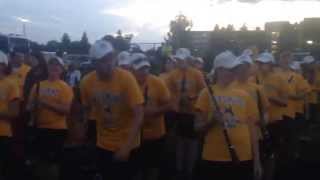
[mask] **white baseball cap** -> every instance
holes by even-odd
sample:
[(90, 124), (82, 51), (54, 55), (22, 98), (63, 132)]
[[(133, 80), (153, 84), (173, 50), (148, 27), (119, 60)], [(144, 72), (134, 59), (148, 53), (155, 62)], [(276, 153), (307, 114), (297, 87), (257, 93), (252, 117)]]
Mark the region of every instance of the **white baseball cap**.
[(214, 60), (214, 69), (221, 68), (231, 69), (241, 64), (240, 61), (238, 61), (236, 57), (231, 51), (227, 50), (228, 51), (225, 51), (216, 56)]
[(119, 53), (117, 58), (118, 60), (118, 65), (129, 65), (131, 64), (131, 60), (130, 53), (126, 51), (123, 51)]
[(185, 48), (179, 48), (176, 52), (176, 53), (173, 57), (176, 59), (182, 60), (186, 60), (190, 58), (191, 57), (191, 53), (189, 49)]
[(5, 64), (7, 67), (8, 63), (8, 59), (6, 54), (4, 54), (1, 50), (0, 53), (0, 63)]
[(242, 54), (243, 55), (249, 56), (253, 55), (253, 51), (250, 49), (245, 49)]
[(249, 64), (253, 64), (253, 60), (252, 59), (249, 55), (244, 54), (238, 57), (237, 58), (238, 61), (242, 64), (247, 64), (245, 63)]
[(136, 53), (131, 56), (134, 56), (134, 58), (132, 58), (132, 67), (136, 70), (138, 70), (143, 67), (151, 67), (151, 65), (149, 61), (148, 61), (146, 56), (144, 54), (140, 53)]
[(298, 61), (292, 61), (294, 62), (290, 63), (289, 67), (290, 69), (298, 71), (301, 70), (301, 63)]
[(272, 54), (267, 52), (263, 52), (265, 53), (261, 53), (256, 60), (257, 62), (266, 63), (275, 63), (275, 60)]
[(315, 62), (315, 58), (312, 56), (307, 56), (305, 57), (304, 57), (301, 63), (302, 64), (310, 64), (314, 62)]
[(112, 45), (109, 41), (103, 40), (97, 40), (91, 47), (89, 51), (90, 56), (94, 59), (100, 59), (105, 56), (109, 54), (110, 53), (114, 52), (114, 49)]
[(200, 57), (196, 57), (195, 56), (194, 61), (198, 62), (202, 64), (204, 63), (204, 60)]
[(133, 64), (140, 60), (148, 59), (147, 58), (147, 56), (145, 54), (141, 53), (134, 53), (130, 56), (130, 60), (131, 64)]
[(64, 69), (65, 64), (62, 58), (58, 57), (59, 56), (56, 56), (52, 57), (49, 61), (49, 62), (53, 60), (57, 61)]

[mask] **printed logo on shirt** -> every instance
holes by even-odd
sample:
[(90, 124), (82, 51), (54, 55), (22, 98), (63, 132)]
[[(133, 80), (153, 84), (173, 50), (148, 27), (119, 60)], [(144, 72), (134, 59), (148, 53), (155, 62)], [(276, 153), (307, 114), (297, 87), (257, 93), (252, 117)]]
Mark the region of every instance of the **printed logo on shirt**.
[(237, 105), (243, 107), (245, 106), (245, 103), (243, 99), (239, 97), (225, 96), (215, 96), (216, 100), (220, 103), (224, 104), (225, 105)]
[(95, 92), (94, 99), (95, 102), (102, 106), (106, 108), (107, 107), (111, 107), (116, 104), (120, 102), (121, 100), (121, 96), (119, 95), (114, 94), (106, 92)]
[(225, 108), (223, 113), (225, 117), (225, 127), (229, 128), (233, 128), (236, 127), (239, 122), (239, 120), (234, 114), (231, 106), (230, 106), (226, 108)]
[(48, 88), (41, 88), (39, 92), (40, 95), (43, 96), (54, 97), (58, 96), (59, 92), (59, 91), (58, 89)]
[(116, 119), (117, 119), (115, 114), (113, 111), (113, 109), (115, 105), (119, 105), (121, 102), (121, 96), (107, 92), (103, 91), (104, 92), (96, 92), (94, 96), (94, 101), (101, 107), (99, 108), (103, 108), (103, 118), (101, 122), (101, 127), (103, 127), (105, 129), (112, 128), (116, 127)]

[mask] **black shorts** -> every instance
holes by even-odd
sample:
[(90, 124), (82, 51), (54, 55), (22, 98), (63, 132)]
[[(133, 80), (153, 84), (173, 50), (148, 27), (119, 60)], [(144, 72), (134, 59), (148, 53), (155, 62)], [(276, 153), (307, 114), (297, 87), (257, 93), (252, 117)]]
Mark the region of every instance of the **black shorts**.
[(164, 153), (165, 138), (163, 137), (161, 138), (156, 140), (152, 140), (144, 141), (143, 142), (140, 148), (139, 152), (139, 156), (141, 164), (143, 168), (160, 168), (161, 164), (163, 163)]
[(272, 139), (275, 143), (276, 147), (279, 140), (287, 138), (290, 134), (294, 123), (294, 119), (293, 119), (289, 117), (283, 117), (283, 119), (282, 120), (278, 120), (268, 125), (267, 127), (270, 133)]
[(95, 145), (96, 145), (97, 139), (97, 131), (96, 124), (96, 120), (88, 120), (88, 126), (87, 135), (88, 139), (90, 142), (91, 143)]
[(8, 161), (9, 161), (12, 154), (11, 151), (12, 140), (11, 137), (4, 136), (0, 136), (0, 162), (1, 166), (6, 165), (7, 165)]
[(314, 123), (318, 121), (319, 113), (319, 104), (309, 104), (309, 108), (310, 120), (309, 118), (310, 123)]
[(176, 122), (176, 132), (178, 136), (188, 138), (196, 138), (197, 136), (197, 135), (194, 129), (194, 121), (195, 117), (193, 114), (185, 113), (176, 113), (174, 119)]
[(95, 161), (95, 155), (96, 157), (95, 150), (97, 149), (93, 149), (89, 146), (82, 145), (80, 146), (73, 146), (65, 147), (63, 151), (62, 159), (63, 159), (61, 164), (60, 167), (60, 180), (69, 180), (73, 179), (80, 180), (85, 180), (92, 179), (96, 172)]
[(132, 151), (132, 152), (128, 161), (115, 161), (114, 158), (114, 152), (103, 149), (102, 149), (98, 147), (97, 150), (97, 162), (98, 170), (102, 176), (104, 180), (129, 180), (136, 175), (137, 171), (139, 170), (137, 166), (138, 166), (137, 161), (137, 151)]
[(56, 162), (60, 161), (60, 159), (65, 141), (67, 133), (67, 130), (63, 129), (50, 129), (38, 128), (34, 130), (36, 131), (35, 132), (34, 151), (39, 159), (51, 162)]
[(237, 165), (233, 165), (232, 162), (220, 162), (201, 160), (197, 168), (197, 178), (195, 179), (202, 180), (210, 180), (214, 179), (221, 180), (232, 180), (236, 179), (243, 180), (252, 180), (253, 178), (253, 162), (251, 161), (243, 161), (241, 162)]

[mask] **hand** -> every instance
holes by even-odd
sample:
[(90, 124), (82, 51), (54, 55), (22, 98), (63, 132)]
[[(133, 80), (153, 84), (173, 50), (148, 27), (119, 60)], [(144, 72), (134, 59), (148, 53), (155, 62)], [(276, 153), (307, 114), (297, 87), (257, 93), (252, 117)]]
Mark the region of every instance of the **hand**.
[(46, 103), (48, 102), (43, 99), (39, 99), (36, 101), (39, 101), (34, 103), (38, 103), (38, 106), (47, 106), (48, 103)]
[(173, 97), (171, 101), (172, 109), (173, 111), (178, 112), (179, 110), (179, 102), (178, 98), (174, 97)]
[(157, 108), (155, 106), (149, 105), (145, 107), (144, 110), (144, 115), (147, 116), (154, 116), (157, 111)]
[(257, 180), (261, 180), (262, 178), (262, 174), (263, 172), (262, 167), (260, 161), (256, 161), (254, 164), (254, 179)]
[(113, 160), (120, 161), (128, 161), (129, 159), (130, 154), (130, 150), (127, 149), (129, 148), (123, 147), (121, 148), (117, 151), (115, 152), (113, 158), (115, 159)]
[(222, 113), (215, 113), (213, 114), (213, 118), (217, 123), (218, 121), (218, 125), (219, 123), (221, 126), (225, 126), (224, 125), (226, 119), (224, 118), (226, 118), (224, 114)]

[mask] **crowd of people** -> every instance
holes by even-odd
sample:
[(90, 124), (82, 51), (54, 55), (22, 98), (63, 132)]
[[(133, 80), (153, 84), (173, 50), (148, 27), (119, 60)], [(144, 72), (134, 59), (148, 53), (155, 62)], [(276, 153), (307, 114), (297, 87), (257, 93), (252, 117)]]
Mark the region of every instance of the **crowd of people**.
[(213, 60), (212, 72), (208, 73), (203, 72), (204, 60), (199, 57), (193, 57), (189, 49), (180, 48), (166, 59), (162, 73), (158, 75), (149, 73), (152, 65), (145, 53), (118, 52), (108, 40), (98, 40), (92, 46), (89, 53), (95, 68), (82, 77), (74, 64), (67, 66), (61, 58), (55, 57), (46, 60), (40, 51), (27, 56), (18, 52), (13, 52), (8, 55), (0, 53), (0, 179), (53, 179), (140, 180), (180, 180), (239, 179), (244, 180), (262, 179), (266, 180), (291, 179), (291, 167), (299, 157), (300, 145), (299, 140), (303, 137), (311, 123), (317, 122), (319, 107), (318, 94), (320, 86), (320, 66), (313, 56), (307, 56), (299, 61), (293, 61), (292, 53), (288, 51), (283, 52), (276, 58), (269, 52), (259, 52), (253, 48), (245, 49), (239, 57), (228, 50), (220, 53)]

